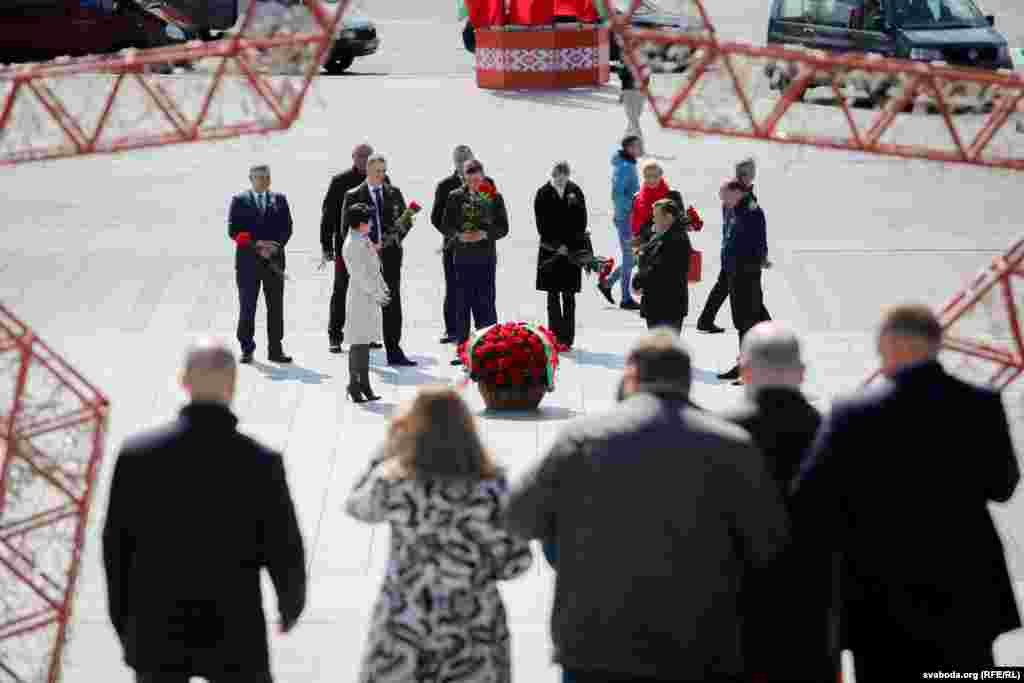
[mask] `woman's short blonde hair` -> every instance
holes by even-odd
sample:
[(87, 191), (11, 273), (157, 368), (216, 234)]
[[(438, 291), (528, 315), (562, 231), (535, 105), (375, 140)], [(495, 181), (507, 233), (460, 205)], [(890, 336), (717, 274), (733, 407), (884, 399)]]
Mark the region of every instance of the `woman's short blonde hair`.
[(659, 175), (664, 175), (664, 169), (660, 163), (657, 160), (648, 158), (641, 161), (639, 165), (639, 171), (642, 177), (650, 167), (658, 170)]

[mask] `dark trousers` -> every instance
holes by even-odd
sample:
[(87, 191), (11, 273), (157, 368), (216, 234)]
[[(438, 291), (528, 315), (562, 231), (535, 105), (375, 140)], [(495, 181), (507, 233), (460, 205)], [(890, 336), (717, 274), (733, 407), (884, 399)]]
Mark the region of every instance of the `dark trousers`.
[(471, 326), (471, 318), (476, 330), (497, 323), (496, 302), (496, 257), (481, 257), (475, 255), (469, 258), (461, 258), (457, 252), (454, 257), (455, 273), (456, 340), (461, 343), (469, 338)]
[[(267, 312), (268, 349), (271, 354), (282, 351), (283, 329), (283, 303), (284, 281), (261, 262), (248, 259), (236, 265), (236, 281), (239, 292), (240, 310), (237, 332), (237, 338), (244, 354), (255, 352), (255, 319), (260, 291), (262, 286)], [(283, 258), (275, 261), (283, 270), (284, 264)]]
[(445, 288), (443, 310), (445, 336), (451, 338), (455, 338), (457, 334), (455, 295), (455, 268), (453, 254), (453, 250), (447, 249), (442, 252), (442, 254)]
[(555, 335), (558, 341), (568, 346), (573, 346), (575, 335), (575, 293), (568, 291), (562, 292), (547, 292), (548, 327)]
[[(566, 670), (563, 674), (563, 681), (574, 683), (665, 683), (669, 681), (677, 681), (677, 679), (662, 679), (624, 674), (616, 674), (601, 672), (574, 670)], [(701, 683), (743, 683), (743, 677), (717, 676), (708, 675), (700, 679)]]
[(670, 320), (647, 318), (646, 322), (648, 330), (652, 330), (661, 327), (668, 327), (674, 329), (678, 334), (682, 334), (683, 318), (672, 319)]
[(748, 331), (759, 323), (770, 319), (763, 300), (763, 292), (761, 282), (761, 268), (741, 268), (729, 274), (729, 293), (733, 322), (738, 334), (740, 345)]
[(336, 256), (334, 281), (330, 304), (328, 331), (329, 341), (341, 343), (343, 339), (343, 333), (346, 317), (346, 300), (349, 281), (349, 274), (340, 255)]
[[(252, 674), (224, 674), (213, 677), (200, 677), (211, 683), (274, 683), (271, 674), (267, 672)], [(137, 672), (135, 676), (136, 683), (189, 683), (191, 674), (171, 673), (143, 673)]]
[(388, 305), (383, 307), (383, 338), (385, 347), (389, 355), (402, 352), (400, 346), (402, 331), (401, 276), (401, 269), (403, 257), (403, 249), (394, 245), (383, 249), (380, 253), (382, 268), (382, 273), (390, 294), (390, 301)]
[(959, 634), (942, 642), (924, 643), (890, 637), (885, 643), (880, 640), (853, 652), (855, 672), (857, 683), (885, 683), (898, 680), (922, 680), (921, 674), (925, 672), (987, 669), (994, 667), (994, 659), (990, 642), (981, 643), (963, 642)]
[(717, 279), (706, 301), (704, 308), (697, 321), (698, 326), (709, 326), (713, 324), (720, 309), (729, 295), (729, 280), (727, 271), (723, 267), (720, 271)]

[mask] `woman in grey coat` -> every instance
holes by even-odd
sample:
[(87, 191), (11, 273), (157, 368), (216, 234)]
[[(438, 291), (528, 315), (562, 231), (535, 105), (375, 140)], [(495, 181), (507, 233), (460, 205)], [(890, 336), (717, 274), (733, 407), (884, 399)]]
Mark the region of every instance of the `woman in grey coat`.
[(356, 203), (347, 212), (348, 237), (342, 250), (344, 262), (349, 274), (350, 281), (346, 298), (346, 319), (343, 335), (350, 344), (349, 360), (350, 382), (347, 389), (349, 397), (356, 403), (380, 399), (372, 391), (369, 381), (369, 358), (370, 344), (379, 340), (382, 327), (382, 307), (388, 304), (390, 295), (381, 271), (381, 264), (376, 245), (369, 238), (371, 212), (366, 204)]

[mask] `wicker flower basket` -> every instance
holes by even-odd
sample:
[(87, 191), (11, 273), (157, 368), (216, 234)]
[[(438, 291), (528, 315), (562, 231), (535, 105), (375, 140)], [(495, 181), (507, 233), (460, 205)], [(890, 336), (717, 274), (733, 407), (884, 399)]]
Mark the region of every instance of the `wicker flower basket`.
[(547, 392), (545, 386), (541, 385), (519, 386), (501, 386), (484, 382), (478, 382), (477, 386), (488, 410), (499, 411), (536, 411)]

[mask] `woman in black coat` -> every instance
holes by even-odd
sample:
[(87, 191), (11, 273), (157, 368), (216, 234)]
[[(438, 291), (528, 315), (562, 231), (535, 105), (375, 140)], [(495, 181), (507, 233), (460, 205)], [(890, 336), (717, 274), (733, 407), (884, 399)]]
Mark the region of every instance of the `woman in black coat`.
[(654, 204), (653, 234), (650, 240), (641, 247), (638, 259), (638, 268), (633, 277), (632, 285), (635, 290), (642, 293), (641, 314), (646, 320), (649, 330), (661, 326), (668, 326), (681, 333), (684, 318), (688, 313), (688, 272), (692, 248), (688, 234), (688, 220), (681, 207), (672, 199), (663, 199)]
[(563, 160), (555, 165), (551, 174), (551, 180), (538, 190), (535, 197), (535, 218), (540, 240), (536, 286), (537, 290), (547, 292), (548, 325), (566, 351), (573, 346), (575, 333), (575, 294), (581, 291), (582, 268), (571, 260), (573, 253), (587, 248), (587, 212), (584, 195), (579, 186), (570, 181), (570, 166)]

